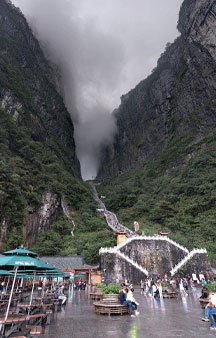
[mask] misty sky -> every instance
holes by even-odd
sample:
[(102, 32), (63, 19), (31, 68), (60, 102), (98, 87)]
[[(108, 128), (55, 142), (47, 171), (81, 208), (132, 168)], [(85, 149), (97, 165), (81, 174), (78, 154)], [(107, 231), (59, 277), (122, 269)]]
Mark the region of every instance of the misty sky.
[(176, 28), (179, 10), (182, 0), (77, 0), (11, 0), (15, 5), (19, 6), (25, 15), (42, 45), (47, 57), (58, 66), (61, 74), (61, 86), (65, 102), (74, 123), (77, 154), (81, 164), (82, 175), (85, 180), (96, 176), (99, 164), (101, 146), (111, 142), (116, 131), (114, 118), (111, 112), (120, 104), (120, 96), (126, 93), (147, 76), (156, 65), (157, 59), (164, 49), (167, 42), (172, 42), (178, 35)]

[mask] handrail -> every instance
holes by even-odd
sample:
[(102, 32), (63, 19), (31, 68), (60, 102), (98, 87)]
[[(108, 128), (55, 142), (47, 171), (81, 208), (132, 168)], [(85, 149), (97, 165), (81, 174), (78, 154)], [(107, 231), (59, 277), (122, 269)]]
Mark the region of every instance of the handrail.
[(179, 244), (168, 237), (160, 236), (162, 235), (158, 235), (156, 236), (132, 236), (128, 238), (123, 242), (118, 245), (117, 248), (120, 249), (131, 242), (131, 241), (136, 240), (157, 240), (166, 241), (174, 245), (180, 249), (187, 253), (189, 253), (188, 249)]
[(188, 260), (192, 258), (195, 254), (199, 254), (200, 253), (202, 254), (207, 253), (207, 250), (202, 248), (203, 249), (193, 249), (190, 253), (189, 251), (188, 255), (183, 258), (179, 263), (174, 266), (174, 267), (170, 272), (171, 276), (173, 276), (183, 265), (187, 263)]
[(148, 276), (148, 271), (136, 262), (135, 262), (130, 258), (124, 254), (122, 252), (118, 251), (117, 247), (113, 247), (115, 248), (101, 248), (99, 251), (99, 253), (100, 255), (104, 253), (112, 253), (110, 254), (114, 253), (121, 257), (121, 258), (125, 259), (125, 260), (136, 268), (140, 270), (143, 273)]

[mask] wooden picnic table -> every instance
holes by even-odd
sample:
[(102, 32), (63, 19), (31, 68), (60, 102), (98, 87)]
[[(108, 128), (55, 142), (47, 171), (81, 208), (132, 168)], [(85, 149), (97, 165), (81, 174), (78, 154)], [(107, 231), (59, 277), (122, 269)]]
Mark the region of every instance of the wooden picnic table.
[(48, 304), (38, 303), (32, 303), (30, 306), (29, 303), (19, 303), (17, 306), (17, 311), (21, 310), (22, 312), (26, 313), (30, 307), (30, 314), (35, 314), (37, 312), (43, 312), (47, 309), (51, 309), (53, 307), (53, 303)]
[(7, 316), (9, 317), (5, 321), (5, 316), (1, 316), (0, 319), (1, 333), (3, 334), (4, 332), (4, 338), (10, 337), (11, 334), (14, 333), (19, 330), (19, 334), (24, 335), (27, 333), (26, 325), (31, 321), (34, 321), (34, 324), (37, 325), (45, 318), (46, 318), (46, 314), (38, 313), (40, 314), (30, 315), (15, 314)]
[(34, 297), (33, 300), (37, 302), (42, 302), (43, 303), (45, 301), (51, 300), (50, 301), (52, 300), (52, 297), (48, 296), (43, 296), (45, 297)]

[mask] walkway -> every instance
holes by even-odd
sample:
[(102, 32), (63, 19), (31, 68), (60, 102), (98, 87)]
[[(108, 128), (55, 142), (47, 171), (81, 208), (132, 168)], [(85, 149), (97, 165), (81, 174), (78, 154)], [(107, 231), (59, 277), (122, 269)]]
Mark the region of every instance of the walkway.
[(215, 332), (209, 331), (209, 323), (205, 323), (200, 320), (203, 315), (203, 311), (200, 306), (196, 294), (190, 294), (189, 297), (176, 299), (155, 300), (145, 296), (141, 296), (138, 289), (135, 292), (135, 296), (140, 304), (139, 308), (140, 314), (137, 318), (131, 318), (127, 315), (123, 316), (111, 316), (110, 320), (107, 316), (100, 316), (95, 314), (93, 309), (92, 302), (88, 299), (87, 290), (85, 291), (74, 291), (72, 297), (62, 312), (57, 313), (54, 321), (47, 327), (43, 338), (135, 338), (181, 338), (211, 338), (216, 337)]
[(125, 236), (129, 237), (135, 234), (129, 229), (123, 225), (118, 222), (117, 216), (113, 213), (107, 210), (104, 203), (103, 203), (99, 197), (95, 186), (93, 182), (91, 181), (89, 181), (89, 183), (93, 190), (93, 196), (95, 200), (98, 204), (101, 211), (106, 219), (108, 226), (115, 232), (126, 232), (127, 235)]

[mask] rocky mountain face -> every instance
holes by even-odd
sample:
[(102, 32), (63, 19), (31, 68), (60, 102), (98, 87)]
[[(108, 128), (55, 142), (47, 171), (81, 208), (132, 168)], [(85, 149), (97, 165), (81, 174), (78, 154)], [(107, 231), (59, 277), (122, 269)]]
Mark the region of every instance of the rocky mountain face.
[[(44, 56), (38, 42), (33, 35), (22, 13), (8, 1), (2, 0), (0, 4), (0, 126), (0, 249), (4, 248), (5, 244), (13, 246), (24, 242), (28, 246), (34, 243), (39, 234), (50, 230), (51, 226), (58, 218), (61, 213), (65, 214), (66, 220), (70, 218), (66, 203), (62, 204), (66, 193), (65, 186), (66, 175), (72, 180), (81, 181), (79, 163), (76, 157), (72, 123), (61, 96), (57, 93), (54, 73)], [(72, 230), (74, 225), (71, 217), (69, 221)], [(70, 186), (73, 189), (73, 181)]]
[(8, 0), (0, 0), (0, 7), (0, 252), (23, 244), (35, 251), (40, 255), (84, 255), (86, 263), (99, 263), (99, 250), (101, 246), (111, 246), (115, 241), (112, 232), (106, 229), (103, 217), (99, 217), (96, 212), (96, 207), (89, 184), (82, 181), (80, 173), (80, 166), (75, 153), (74, 132), (73, 124), (59, 92), (59, 86), (57, 73), (46, 59), (23, 14)]
[(172, 44), (168, 44), (165, 51), (158, 60), (157, 66), (149, 77), (143, 81), (127, 94), (122, 96), (119, 108), (114, 111), (117, 123), (118, 132), (112, 145), (104, 149), (98, 178), (105, 178), (117, 176), (123, 172), (136, 168), (143, 168), (151, 160), (156, 159), (166, 151), (169, 162), (168, 167), (172, 168), (177, 165), (186, 163), (193, 155), (192, 145), (196, 144), (205, 137), (214, 133), (216, 124), (216, 98), (215, 94), (216, 86), (216, 4), (215, 0), (185, 0), (182, 5), (179, 18), (178, 27), (181, 34)]
[(13, 116), (19, 125), (24, 125), (30, 128), (32, 139), (43, 143), (44, 147), (48, 150), (53, 150), (53, 143), (55, 143), (55, 151), (58, 156), (63, 158), (68, 161), (69, 166), (73, 165), (74, 174), (79, 176), (79, 164), (75, 154), (75, 146), (73, 136), (73, 126), (62, 99), (55, 89), (55, 77), (51, 68), (44, 56), (38, 42), (34, 37), (24, 17), (20, 11), (11, 5), (9, 1), (4, 0), (0, 2), (0, 37), (1, 41), (0, 48), (0, 104), (3, 109)]

